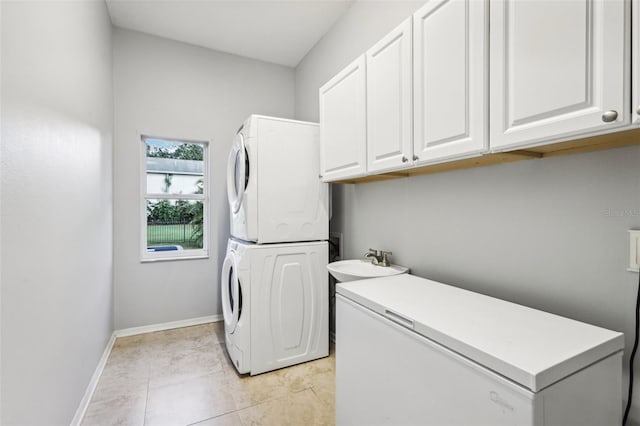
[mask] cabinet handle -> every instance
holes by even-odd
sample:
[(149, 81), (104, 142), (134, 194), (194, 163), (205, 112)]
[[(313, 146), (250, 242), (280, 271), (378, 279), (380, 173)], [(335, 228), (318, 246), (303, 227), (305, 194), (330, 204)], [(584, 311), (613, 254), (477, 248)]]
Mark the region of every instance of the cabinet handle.
[(402, 162), (404, 163), (408, 162), (408, 158), (405, 156), (402, 157)]
[(413, 155), (413, 160), (415, 161), (419, 160), (419, 157), (417, 155)]
[(604, 122), (612, 122), (616, 120), (618, 116), (618, 115), (617, 111), (613, 110), (612, 110), (605, 112), (602, 116), (603, 123)]
[(412, 329), (414, 328), (414, 324), (413, 320), (393, 311), (386, 309), (385, 310), (385, 316), (390, 320), (396, 323), (406, 327)]

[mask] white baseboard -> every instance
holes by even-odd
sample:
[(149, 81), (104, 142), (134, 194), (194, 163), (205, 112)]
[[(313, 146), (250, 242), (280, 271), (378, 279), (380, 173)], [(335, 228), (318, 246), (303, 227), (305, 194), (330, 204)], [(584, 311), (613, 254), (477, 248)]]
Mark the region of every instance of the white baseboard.
[(167, 330), (204, 324), (208, 323), (221, 321), (223, 318), (221, 314), (213, 315), (190, 319), (157, 324), (123, 329), (114, 331), (115, 337), (122, 337)]
[(223, 320), (223, 315), (214, 315), (190, 319), (130, 328), (118, 330), (114, 330), (109, 341), (97, 366), (87, 388), (73, 419), (70, 424), (72, 426), (79, 426), (83, 419), (89, 404), (91, 400), (115, 342), (116, 338), (172, 329), (185, 327), (204, 324)]
[(106, 364), (116, 338), (115, 334), (112, 333), (101, 358), (96, 368), (87, 388), (74, 417), (69, 425), (73, 426), (77, 426), (81, 424), (96, 387)]

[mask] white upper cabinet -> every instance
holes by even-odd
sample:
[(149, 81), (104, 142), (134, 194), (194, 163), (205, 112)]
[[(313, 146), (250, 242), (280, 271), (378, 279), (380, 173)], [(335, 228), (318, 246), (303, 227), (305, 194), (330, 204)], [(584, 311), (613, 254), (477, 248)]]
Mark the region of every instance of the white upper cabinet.
[(349, 65), (319, 89), (320, 127), (320, 155), (322, 179), (326, 182), (348, 178), (360, 177), (366, 175), (366, 115), (365, 74), (365, 56), (361, 55), (358, 59)]
[(368, 172), (376, 172), (407, 167), (412, 164), (413, 141), (412, 136), (412, 42), (411, 19), (407, 19), (400, 25), (366, 52), (367, 142)]
[(628, 4), (625, 0), (558, 0), (542, 2), (531, 0), (492, 0), (490, 16), (490, 61), (491, 67), (490, 136), (492, 152), (541, 144), (556, 140), (568, 139), (575, 135), (604, 131), (630, 123), (628, 71), (630, 67), (629, 59)]
[(633, 51), (632, 52), (632, 101), (631, 105), (632, 113), (632, 120), (633, 124), (640, 124), (640, 1), (636, 0), (632, 3), (632, 43), (631, 43)]
[(430, 0), (413, 15), (414, 33), (414, 153), (419, 163), (429, 163), (470, 156), (487, 151), (488, 92), (487, 65), (488, 49), (487, 40), (488, 2), (479, 0)]
[(320, 89), (321, 173), (325, 182), (345, 180), (410, 168), (419, 173), (427, 169), (420, 166), (479, 156), (483, 154), (525, 149), (625, 130), (640, 125), (640, 0), (427, 0), (421, 8)]

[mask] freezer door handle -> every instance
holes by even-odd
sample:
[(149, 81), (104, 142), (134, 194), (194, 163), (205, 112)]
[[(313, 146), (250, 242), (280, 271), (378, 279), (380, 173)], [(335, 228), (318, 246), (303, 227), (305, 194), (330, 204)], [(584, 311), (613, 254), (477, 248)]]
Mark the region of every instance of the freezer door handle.
[(390, 320), (405, 327), (412, 329), (414, 328), (414, 324), (412, 320), (402, 315), (392, 311), (388, 309), (385, 309), (385, 316)]

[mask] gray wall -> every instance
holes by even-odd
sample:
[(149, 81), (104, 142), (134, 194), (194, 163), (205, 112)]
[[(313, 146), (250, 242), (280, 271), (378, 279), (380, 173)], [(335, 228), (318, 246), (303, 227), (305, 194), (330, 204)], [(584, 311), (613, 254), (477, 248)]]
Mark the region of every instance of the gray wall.
[[(290, 68), (247, 59), (117, 28), (114, 35), (114, 100), (115, 104), (114, 159), (114, 273), (115, 329), (134, 327), (220, 314), (219, 279), (229, 233), (229, 218), (226, 194), (226, 167), (228, 153), (236, 130), (247, 116), (253, 113), (292, 118), (294, 113), (294, 70)], [(140, 133), (194, 140), (210, 140), (211, 198), (210, 259), (144, 263), (139, 261), (140, 239)]]
[[(631, 348), (633, 337), (634, 304), (638, 275), (626, 271), (628, 260), (628, 229), (640, 229), (640, 146), (594, 153), (530, 161), (366, 184), (333, 186), (333, 216), (331, 231), (343, 232), (346, 258), (361, 257), (369, 247), (394, 251), (393, 262), (410, 267), (414, 274), (623, 332), (626, 336), (625, 364)], [(410, 3), (361, 1), (356, 3), (302, 62), (296, 70), (296, 114), (299, 119), (318, 120), (318, 87), (416, 9)], [(635, 392), (631, 418), (640, 419), (640, 395)]]
[(2, 64), (1, 95), (2, 132), (0, 180), (1, 184), (1, 335), (2, 339), (1, 360), (2, 425), (61, 425), (70, 423), (112, 332), (112, 99), (111, 27), (105, 4), (101, 2), (11, 2), (1, 1)]

